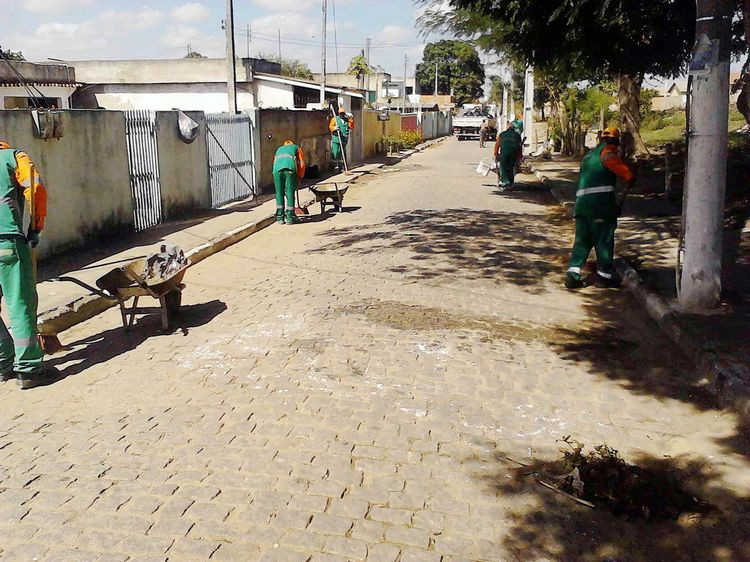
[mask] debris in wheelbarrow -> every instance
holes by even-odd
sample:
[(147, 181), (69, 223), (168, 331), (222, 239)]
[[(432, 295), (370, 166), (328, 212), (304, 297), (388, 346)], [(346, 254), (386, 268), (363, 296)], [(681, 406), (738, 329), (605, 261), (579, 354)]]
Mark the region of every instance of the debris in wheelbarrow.
[[(182, 293), (185, 287), (182, 281), (190, 262), (179, 247), (166, 244), (161, 247), (159, 252), (114, 269), (97, 279), (96, 284), (98, 289), (72, 277), (62, 277), (58, 279), (75, 283), (98, 295), (111, 300), (116, 300), (119, 304), (124, 327), (128, 329), (134, 325), (136, 315), (159, 313), (163, 329), (168, 330), (170, 320), (176, 316), (181, 305)], [(149, 296), (159, 301), (159, 307), (138, 307), (139, 297)], [(125, 303), (133, 297), (133, 305), (129, 307)]]

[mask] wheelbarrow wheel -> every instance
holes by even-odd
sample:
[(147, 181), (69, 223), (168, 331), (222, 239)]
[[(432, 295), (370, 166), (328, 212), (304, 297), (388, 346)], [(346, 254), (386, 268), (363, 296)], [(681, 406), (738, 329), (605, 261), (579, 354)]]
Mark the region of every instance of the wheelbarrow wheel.
[(178, 316), (181, 305), (182, 297), (182, 292), (179, 290), (173, 290), (165, 295), (165, 304), (167, 311), (168, 316), (169, 320), (174, 319)]

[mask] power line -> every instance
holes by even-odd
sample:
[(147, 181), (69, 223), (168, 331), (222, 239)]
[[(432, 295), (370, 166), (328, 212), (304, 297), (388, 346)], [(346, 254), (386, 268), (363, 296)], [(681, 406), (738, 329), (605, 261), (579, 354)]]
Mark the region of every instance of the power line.
[[(282, 44), (317, 47), (321, 44), (314, 39), (292, 38), (286, 38), (282, 35)], [(426, 43), (421, 42), (408, 42), (404, 43), (390, 43), (372, 44), (370, 48), (397, 48), (421, 46)], [(274, 42), (278, 42), (278, 38), (277, 34), (266, 34), (253, 30), (252, 35), (253, 40), (269, 40)], [(341, 48), (361, 50), (361, 44), (349, 43), (327, 43), (328, 47), (334, 48), (338, 47)], [(235, 34), (243, 38), (247, 36), (247, 32), (243, 29), (235, 28)]]

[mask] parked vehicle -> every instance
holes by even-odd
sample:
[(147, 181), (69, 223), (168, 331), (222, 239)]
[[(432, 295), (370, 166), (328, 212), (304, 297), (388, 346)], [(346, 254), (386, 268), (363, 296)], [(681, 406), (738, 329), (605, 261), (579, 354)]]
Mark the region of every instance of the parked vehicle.
[(487, 140), (495, 140), (497, 133), (497, 120), (496, 115), (497, 109), (495, 105), (470, 105), (468, 104), (463, 106), (458, 116), (453, 118), (453, 132), (459, 141), (467, 139), (474, 139), (479, 140), (480, 136), (480, 127), (485, 119), (488, 123), (488, 135)]

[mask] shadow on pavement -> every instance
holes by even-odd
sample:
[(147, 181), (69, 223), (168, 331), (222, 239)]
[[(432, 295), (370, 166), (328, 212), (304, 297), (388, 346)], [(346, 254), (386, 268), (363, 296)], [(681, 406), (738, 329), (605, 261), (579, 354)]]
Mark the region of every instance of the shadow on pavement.
[(122, 354), (132, 351), (150, 338), (169, 335), (179, 332), (187, 335), (189, 329), (205, 325), (227, 310), (226, 304), (218, 299), (206, 303), (182, 306), (179, 315), (174, 321), (170, 332), (163, 332), (158, 315), (150, 315), (139, 318), (137, 323), (128, 332), (119, 323), (116, 327), (98, 334), (81, 339), (68, 346), (69, 351), (50, 360), (47, 364), (60, 368), (65, 377), (77, 375), (97, 365), (102, 364)]
[[(542, 292), (546, 280), (551, 276), (562, 278), (562, 264), (567, 259), (568, 245), (561, 246), (558, 237), (551, 233), (544, 216), (495, 211), (456, 208), (444, 210), (423, 209), (407, 211), (389, 216), (383, 223), (353, 226), (324, 232), (319, 235), (326, 238), (325, 245), (316, 251), (360, 255), (406, 249), (411, 252), (411, 263), (407, 266), (396, 266), (390, 271), (402, 274), (409, 280), (433, 280), (445, 277), (472, 279), (492, 279), (499, 283), (509, 282), (520, 286), (531, 292)], [(536, 195), (534, 201), (539, 202), (540, 195)]]
[[(709, 465), (704, 462), (679, 458), (636, 457), (633, 463), (640, 468), (650, 471), (657, 481), (676, 481), (679, 488), (676, 493), (686, 492), (698, 499), (709, 503), (715, 508), (702, 514), (686, 512), (673, 519), (633, 519), (607, 511), (601, 507), (589, 508), (540, 485), (530, 473), (536, 471), (554, 473), (547, 461), (528, 468), (521, 468), (509, 461), (503, 453), (496, 451), (495, 462), (489, 470), (477, 471), (475, 478), (487, 494), (499, 497), (503, 504), (510, 505), (510, 514), (500, 523), (506, 530), (504, 544), (517, 560), (612, 561), (715, 561), (750, 560), (750, 497), (740, 496), (723, 486), (720, 475)], [(672, 494), (661, 494), (655, 501), (673, 498)]]

